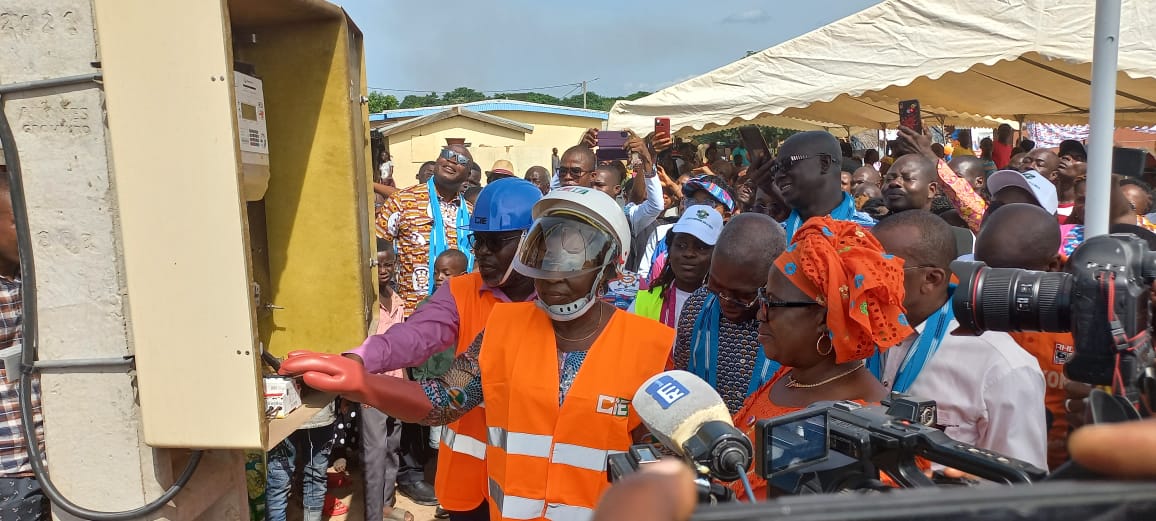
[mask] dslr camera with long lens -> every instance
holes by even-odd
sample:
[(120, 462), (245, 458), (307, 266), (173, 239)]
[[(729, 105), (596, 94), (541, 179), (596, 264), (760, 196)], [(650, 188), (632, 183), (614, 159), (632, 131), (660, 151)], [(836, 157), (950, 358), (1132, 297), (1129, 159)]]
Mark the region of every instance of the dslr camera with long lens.
[(1149, 331), (1151, 286), (1156, 277), (1156, 253), (1149, 251), (1147, 243), (1131, 234), (1114, 234), (1090, 238), (1076, 249), (1069, 259), (1064, 272), (1050, 273), (1010, 268), (992, 268), (981, 262), (954, 262), (951, 267), (961, 281), (953, 296), (953, 308), (961, 329), (975, 334), (989, 330), (1009, 332), (1022, 331), (1072, 332), (1074, 341), (1074, 352), (1065, 365), (1064, 372), (1069, 379), (1097, 386), (1111, 386), (1111, 394), (1095, 389), (1089, 399), (1090, 422), (1109, 422), (1136, 419), (1150, 414), (1154, 388), (1153, 350)]

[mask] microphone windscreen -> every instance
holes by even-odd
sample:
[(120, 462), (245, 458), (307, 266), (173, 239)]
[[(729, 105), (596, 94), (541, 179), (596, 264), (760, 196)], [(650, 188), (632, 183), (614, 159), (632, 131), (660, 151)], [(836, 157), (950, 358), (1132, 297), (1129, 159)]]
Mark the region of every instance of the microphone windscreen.
[(688, 371), (674, 370), (658, 374), (644, 382), (636, 392), (632, 402), (636, 412), (653, 435), (667, 447), (682, 454), (682, 445), (706, 422), (720, 421), (733, 426), (729, 410), (719, 395), (708, 383)]

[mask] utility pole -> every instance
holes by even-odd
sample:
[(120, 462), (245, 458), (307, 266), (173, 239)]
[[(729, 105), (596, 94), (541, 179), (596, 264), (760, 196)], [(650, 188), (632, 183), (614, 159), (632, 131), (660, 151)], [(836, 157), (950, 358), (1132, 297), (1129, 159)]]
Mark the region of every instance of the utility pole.
[(582, 81), (583, 101), (583, 108), (586, 109), (587, 107), (587, 81), (583, 80), (585, 81)]

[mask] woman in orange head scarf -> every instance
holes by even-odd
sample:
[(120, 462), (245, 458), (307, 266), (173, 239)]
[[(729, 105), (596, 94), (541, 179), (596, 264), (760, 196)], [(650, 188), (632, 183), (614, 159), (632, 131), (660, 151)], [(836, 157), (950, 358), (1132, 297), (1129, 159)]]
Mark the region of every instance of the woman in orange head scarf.
[[(783, 367), (770, 381), (747, 399), (743, 407), (734, 415), (734, 423), (753, 440), (756, 421), (797, 411), (819, 401), (856, 400), (862, 402), (877, 402), (887, 397), (887, 391), (865, 367), (865, 359), (874, 353), (876, 346), (883, 350), (896, 345), (912, 332), (904, 315), (903, 261), (886, 253), (874, 237), (855, 224), (826, 217), (815, 217), (807, 221), (796, 233), (794, 241), (777, 260), (764, 287), (759, 290), (759, 339), (768, 357), (781, 363)], [(757, 498), (765, 497), (766, 482), (750, 474)], [(742, 496), (741, 486), (734, 488)]]

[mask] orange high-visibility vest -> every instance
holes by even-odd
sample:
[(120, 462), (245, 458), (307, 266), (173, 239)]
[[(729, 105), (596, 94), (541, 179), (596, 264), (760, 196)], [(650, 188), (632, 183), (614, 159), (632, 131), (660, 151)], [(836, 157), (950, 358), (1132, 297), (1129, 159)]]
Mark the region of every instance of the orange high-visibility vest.
[(606, 460), (609, 455), (627, 451), (632, 443), (631, 431), (642, 423), (630, 403), (637, 389), (648, 378), (663, 371), (674, 339), (674, 330), (654, 320), (617, 310), (591, 347), (574, 382), (559, 407), (560, 360), (552, 325), (546, 313), (531, 302), (495, 305), (488, 322), (479, 357), (489, 439), (487, 454), (491, 519), (577, 521), (589, 519), (603, 492), (608, 488)]
[[(486, 497), (488, 487), (485, 462), (486, 438), (485, 410), (482, 405), (468, 412), (459, 419), (444, 426), (439, 444), (438, 467), (435, 482), (435, 493), (443, 508), (450, 511), (465, 512), (478, 507)], [(494, 305), (500, 301), (491, 291), (482, 292), (483, 279), (479, 273), (475, 272), (451, 278), (448, 283), (458, 311), (459, 322), (456, 355), (464, 353), (484, 328)]]
[(1051, 428), (1048, 432), (1048, 467), (1054, 469), (1069, 459), (1066, 447), (1068, 432), (1065, 403), (1067, 396), (1065, 388), (1068, 380), (1064, 372), (1064, 365), (1074, 353), (1074, 342), (1072, 333), (1030, 332), (1009, 332), (1013, 339), (1030, 354), (1036, 358), (1044, 375), (1046, 385), (1045, 394), (1045, 406), (1051, 413), (1053, 419)]

